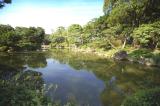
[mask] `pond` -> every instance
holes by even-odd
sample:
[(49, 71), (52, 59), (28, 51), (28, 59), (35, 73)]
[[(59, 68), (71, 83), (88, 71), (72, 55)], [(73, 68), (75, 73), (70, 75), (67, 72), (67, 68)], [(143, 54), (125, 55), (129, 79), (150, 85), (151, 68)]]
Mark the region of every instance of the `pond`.
[[(153, 88), (159, 86), (160, 86), (160, 69), (156, 68), (143, 66), (135, 63), (124, 62), (120, 62), (106, 59), (95, 55), (94, 54), (90, 54), (74, 52), (66, 50), (52, 50), (54, 51), (42, 52), (38, 52), (16, 53), (0, 53), (0, 82), (2, 83), (4, 80), (11, 81), (12, 86), (23, 85), (25, 82), (25, 86), (22, 87), (28, 89), (29, 87), (33, 89), (37, 89), (42, 88), (44, 93), (50, 100), (55, 102), (59, 102), (59, 104), (64, 105), (69, 102), (73, 102), (78, 106), (119, 106), (122, 102), (126, 96), (128, 96), (132, 94), (138, 90), (143, 89)], [(5, 99), (4, 95), (6, 95), (5, 92), (0, 89), (0, 97)], [(19, 93), (18, 90), (14, 94)], [(28, 73), (24, 74), (21, 73)]]

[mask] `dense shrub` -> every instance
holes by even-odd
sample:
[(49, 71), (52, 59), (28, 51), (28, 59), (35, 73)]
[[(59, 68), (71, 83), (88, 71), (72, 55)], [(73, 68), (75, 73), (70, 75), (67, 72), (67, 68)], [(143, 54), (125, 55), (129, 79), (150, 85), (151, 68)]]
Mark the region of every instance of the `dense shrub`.
[(7, 50), (7, 46), (0, 46), (0, 52), (6, 51)]
[(134, 43), (137, 44), (141, 45), (141, 47), (155, 48), (159, 47), (160, 37), (160, 21), (157, 21), (157, 22), (150, 24), (144, 24), (134, 30), (132, 35), (134, 39)]
[[(43, 85), (44, 83), (41, 75), (43, 74), (36, 72), (28, 70), (29, 71), (22, 72), (18, 72), (18, 70), (14, 69), (11, 70), (13, 71), (6, 72), (6, 70), (10, 70), (11, 68), (8, 69), (8, 67), (6, 68), (1, 68), (0, 86), (0, 106), (49, 106), (50, 102), (51, 103), (49, 99), (46, 97), (45, 97), (43, 92), (44, 88)], [(4, 67), (6, 66), (4, 65), (0, 65)], [(9, 75), (6, 76), (6, 73)], [(3, 70), (6, 69), (5, 71)], [(9, 74), (7, 73), (11, 73)]]
[[(22, 27), (18, 27), (14, 28), (9, 25), (0, 25), (0, 51), (6, 51), (6, 49), (13, 51), (24, 50), (35, 50), (40, 49), (42, 43), (44, 39), (45, 32), (43, 28), (39, 27), (35, 28), (36, 27), (28, 27), (30, 28)], [(3, 48), (6, 47), (8, 48)]]
[(140, 91), (136, 93), (132, 96), (131, 97), (127, 97), (123, 102), (121, 106), (160, 106), (160, 88), (154, 88), (156, 89), (144, 90)]

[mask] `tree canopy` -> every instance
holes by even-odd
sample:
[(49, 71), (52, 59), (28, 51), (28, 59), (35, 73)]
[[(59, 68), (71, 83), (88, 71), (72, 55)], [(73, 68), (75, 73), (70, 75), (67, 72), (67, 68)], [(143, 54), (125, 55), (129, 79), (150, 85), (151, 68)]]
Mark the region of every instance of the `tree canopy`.
[(7, 4), (8, 4), (12, 2), (12, 0), (0, 0), (0, 8), (4, 7), (6, 3)]
[[(52, 47), (87, 47), (105, 50), (119, 48), (125, 48), (126, 45), (130, 46), (155, 49), (159, 48), (159, 37), (160, 39), (159, 32), (160, 10), (160, 0), (104, 0), (104, 4), (103, 8), (104, 12), (104, 15), (99, 17), (100, 18), (95, 18), (88, 22), (86, 25), (82, 26), (78, 24), (73, 24), (66, 28), (62, 26), (58, 27), (51, 35), (47, 37), (47, 42), (51, 42)], [(15, 48), (13, 47), (24, 48), (29, 48), (31, 49), (39, 47), (41, 43), (45, 40), (44, 34), (45, 34), (43, 29), (38, 27), (39, 28), (31, 27), (30, 28), (20, 27), (13, 28), (10, 26), (5, 26), (1, 25), (1, 39), (0, 43), (5, 49), (5, 46)], [(11, 3), (8, 1), (4, 1), (0, 4)]]
[[(138, 45), (141, 47), (146, 48), (150, 48), (154, 49), (158, 47), (159, 43), (159, 38), (158, 30), (156, 30), (160, 27), (158, 26), (160, 18), (160, 1), (158, 0), (104, 0), (104, 4), (103, 8), (104, 12), (105, 15), (98, 18), (96, 18), (88, 22), (86, 25), (82, 26), (75, 24), (71, 25), (67, 28), (60, 27), (61, 30), (57, 30), (56, 32), (52, 34), (52, 40), (58, 38), (56, 45), (59, 44), (63, 44), (64, 47), (67, 46), (75, 45), (81, 47), (82, 47), (100, 48), (105, 50), (109, 48), (123, 48), (127, 45), (131, 45), (130, 46), (134, 45)], [(157, 39), (152, 39), (152, 38), (156, 38)]]
[(44, 29), (40, 27), (34, 28), (36, 27), (25, 28), (27, 27), (18, 27), (14, 28), (9, 25), (0, 25), (0, 37), (1, 35), (0, 40), (0, 46), (6, 49), (7, 51), (7, 49), (18, 50), (35, 50), (39, 48), (40, 48), (42, 41), (43, 43), (45, 33)]

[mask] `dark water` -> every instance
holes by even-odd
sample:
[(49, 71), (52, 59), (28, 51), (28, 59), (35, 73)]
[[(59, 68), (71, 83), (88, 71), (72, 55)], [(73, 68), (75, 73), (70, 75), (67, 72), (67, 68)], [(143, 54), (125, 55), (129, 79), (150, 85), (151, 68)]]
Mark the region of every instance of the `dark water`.
[(76, 53), (62, 50), (64, 51), (37, 52), (21, 53), (0, 53), (0, 79), (9, 79), (17, 73), (13, 70), (19, 70), (18, 73), (22, 71), (22, 72), (30, 70), (41, 73), (41, 77), (42, 77), (45, 95), (47, 95), (52, 101), (56, 101), (61, 103), (61, 105), (65, 104), (70, 101), (74, 102), (78, 106), (119, 106), (125, 97), (132, 94), (138, 90), (143, 89), (153, 88), (159, 86), (160, 86), (160, 69), (156, 68), (152, 68), (136, 64), (125, 62), (117, 62), (110, 60), (105, 59), (94, 55), (95, 54), (88, 54)]

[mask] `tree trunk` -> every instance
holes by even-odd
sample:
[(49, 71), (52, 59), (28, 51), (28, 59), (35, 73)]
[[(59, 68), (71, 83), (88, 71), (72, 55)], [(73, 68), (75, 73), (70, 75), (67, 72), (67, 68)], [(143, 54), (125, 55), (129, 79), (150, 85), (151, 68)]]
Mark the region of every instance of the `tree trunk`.
[(155, 47), (155, 49), (157, 49), (159, 44), (158, 42)]
[(122, 49), (124, 49), (127, 41), (126, 37), (125, 39), (122, 47)]

